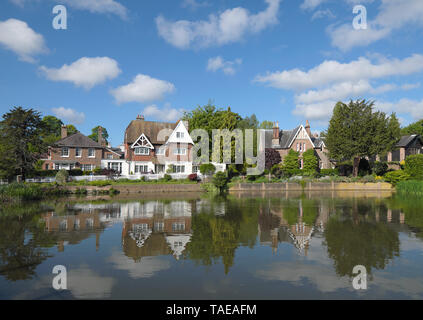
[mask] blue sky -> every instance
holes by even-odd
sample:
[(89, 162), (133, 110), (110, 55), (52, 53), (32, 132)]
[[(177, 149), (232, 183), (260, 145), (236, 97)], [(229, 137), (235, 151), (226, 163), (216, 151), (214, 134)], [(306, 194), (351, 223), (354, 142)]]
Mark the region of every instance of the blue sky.
[[(280, 128), (290, 129), (309, 119), (314, 131), (325, 129), (335, 102), (358, 98), (375, 99), (377, 108), (388, 113), (396, 112), (404, 125), (423, 117), (422, 75), (423, 71), (423, 0), (413, 0), (171, 0), (142, 1), (124, 0), (5, 0), (0, 3), (0, 114), (17, 105), (38, 109), (45, 115), (56, 115), (65, 122), (75, 124), (80, 131), (88, 135), (97, 124), (107, 127), (112, 145), (121, 144), (126, 126), (138, 113), (150, 120), (176, 121), (184, 110), (188, 111), (211, 100), (219, 107), (228, 107), (244, 116), (255, 113), (260, 120), (280, 121)], [(53, 6), (63, 4), (67, 10), (67, 30), (53, 29)], [(361, 3), (367, 10), (367, 30), (353, 29), (353, 7)]]

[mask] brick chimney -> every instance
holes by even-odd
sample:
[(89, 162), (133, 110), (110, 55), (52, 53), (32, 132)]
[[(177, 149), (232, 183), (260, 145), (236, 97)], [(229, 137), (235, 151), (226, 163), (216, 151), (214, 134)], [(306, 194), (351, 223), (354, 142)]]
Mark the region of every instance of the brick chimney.
[(306, 124), (305, 129), (310, 138), (312, 137), (311, 129), (310, 128), (310, 124), (308, 120), (306, 120)]
[(279, 127), (279, 122), (274, 122), (273, 132), (272, 145), (279, 145), (280, 141), (279, 143), (279, 136), (280, 132)]
[(105, 141), (103, 137), (103, 129), (100, 125), (98, 128), (98, 142), (101, 146), (105, 146), (106, 145)]
[(138, 115), (137, 118), (137, 120), (141, 120), (144, 121), (145, 119), (143, 115)]
[(61, 131), (61, 139), (62, 139), (66, 138), (68, 134), (67, 130), (67, 126), (63, 125), (62, 124)]

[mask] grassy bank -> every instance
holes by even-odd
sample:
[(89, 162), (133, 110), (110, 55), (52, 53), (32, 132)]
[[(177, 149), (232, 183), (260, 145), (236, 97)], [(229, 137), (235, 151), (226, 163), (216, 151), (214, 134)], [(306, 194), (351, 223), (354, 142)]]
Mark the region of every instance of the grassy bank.
[(70, 192), (55, 185), (22, 184), (14, 183), (4, 186), (0, 186), (0, 203), (22, 201), (27, 201), (40, 200), (55, 196), (59, 196), (68, 194)]
[(104, 187), (116, 185), (141, 185), (162, 184), (196, 184), (199, 182), (187, 180), (169, 180), (167, 181), (162, 179), (160, 180), (150, 180), (152, 181), (137, 180), (121, 179), (119, 180), (94, 181), (78, 181), (70, 182), (65, 185), (70, 186), (85, 186)]
[(399, 182), (396, 186), (396, 190), (399, 195), (406, 196), (419, 196), (419, 197), (423, 196), (423, 181), (411, 180), (407, 181), (405, 181)]

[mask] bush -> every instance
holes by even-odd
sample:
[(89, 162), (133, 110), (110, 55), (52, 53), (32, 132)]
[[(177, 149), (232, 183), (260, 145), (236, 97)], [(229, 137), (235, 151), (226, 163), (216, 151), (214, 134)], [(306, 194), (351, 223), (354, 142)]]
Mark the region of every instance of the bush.
[(385, 175), (388, 171), (388, 164), (385, 162), (375, 162), (373, 166), (373, 173), (377, 175), (377, 176), (381, 176)]
[(208, 164), (202, 164), (200, 167), (200, 172), (204, 175), (209, 176), (213, 175), (216, 171), (216, 167), (212, 164), (210, 163), (206, 163)]
[(384, 177), (385, 181), (390, 183), (395, 186), (398, 183), (402, 181), (405, 181), (410, 179), (410, 177), (406, 172), (402, 170), (397, 170), (399, 171), (393, 171), (386, 173)]
[(339, 173), (340, 176), (349, 176), (352, 174), (353, 170), (353, 166), (351, 162), (352, 161), (347, 161), (349, 162), (342, 162), (338, 164), (337, 165), (337, 169)]
[(405, 161), (405, 167), (404, 165), (405, 172), (409, 175), (414, 179), (423, 180), (423, 154), (419, 154), (417, 155), (412, 155), (407, 157)]
[(321, 169), (320, 171), (320, 175), (323, 176), (339, 176), (339, 170), (337, 169)]
[(188, 177), (188, 180), (191, 181), (198, 181), (198, 175), (196, 173), (192, 173), (194, 174), (190, 174)]
[(423, 196), (423, 181), (416, 181), (411, 180), (409, 181), (402, 181), (397, 184), (396, 189), (398, 193), (402, 195), (406, 195), (419, 196), (419, 197)]
[(163, 180), (163, 181), (167, 182), (172, 180), (172, 179), (171, 175), (167, 174), (165, 174)]
[(369, 183), (377, 182), (376, 181), (376, 180), (375, 176), (371, 175), (368, 175), (364, 176), (361, 178), (362, 182)]
[(215, 174), (212, 180), (213, 185), (219, 190), (220, 194), (224, 193), (227, 190), (228, 186), (228, 178), (225, 172), (219, 172)]
[(307, 151), (303, 153), (303, 155), (304, 167), (303, 165), (304, 174), (310, 176), (317, 172), (318, 166), (319, 163), (315, 153), (314, 149), (308, 149)]
[(66, 170), (61, 169), (56, 175), (56, 183), (58, 183), (60, 185), (65, 185), (68, 180), (69, 176), (69, 172)]
[(111, 182), (107, 181), (92, 181), (87, 184), (91, 186), (101, 187), (105, 187), (111, 185)]
[(281, 164), (277, 164), (273, 166), (270, 171), (272, 175), (278, 178), (279, 180), (283, 175), (283, 169)]

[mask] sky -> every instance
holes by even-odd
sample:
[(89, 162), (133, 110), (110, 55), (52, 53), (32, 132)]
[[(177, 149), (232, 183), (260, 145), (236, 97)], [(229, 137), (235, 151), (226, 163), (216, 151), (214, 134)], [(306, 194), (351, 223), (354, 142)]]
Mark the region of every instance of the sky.
[[(121, 145), (128, 123), (142, 113), (148, 121), (176, 121), (186, 112), (211, 101), (219, 108), (230, 108), (244, 117), (255, 113), (259, 120), (278, 121), (281, 129), (292, 129), (309, 119), (313, 131), (326, 130), (335, 102), (353, 99), (375, 100), (375, 109), (388, 113), (396, 112), (403, 126), (423, 118), (423, 0), (149, 0), (2, 0), (0, 6), (0, 114), (16, 106), (36, 109), (44, 115), (54, 115), (88, 135), (93, 127), (100, 125), (107, 129), (113, 146)], [(63, 27), (64, 19), (55, 18), (62, 12), (52, 10), (57, 4), (66, 7), (66, 29), (54, 28), (53, 20)], [(353, 12), (355, 5), (362, 5), (361, 10)]]

